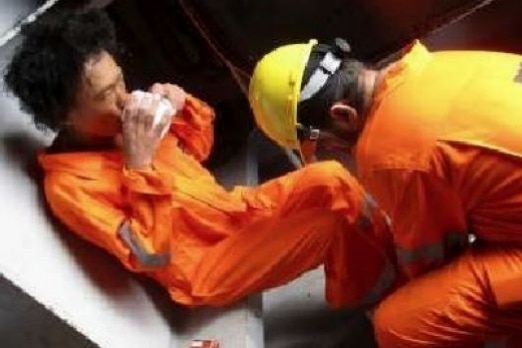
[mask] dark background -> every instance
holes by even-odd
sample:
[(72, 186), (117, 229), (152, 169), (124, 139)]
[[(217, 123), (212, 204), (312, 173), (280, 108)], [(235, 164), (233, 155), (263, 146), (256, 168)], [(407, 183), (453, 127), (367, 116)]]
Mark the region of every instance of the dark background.
[[(431, 49), (478, 49), (499, 50), (522, 53), (522, 2), (518, 0), (393, 0), (308, 0), (304, 1), (290, 0), (114, 0), (107, 7), (107, 11), (116, 24), (123, 49), (121, 59), (129, 88), (145, 88), (155, 82), (174, 82), (211, 104), (217, 110), (216, 144), (208, 165), (213, 168), (222, 164), (244, 146), (253, 124), (248, 103), (237, 82), (242, 80), (244, 88), (256, 61), (265, 53), (279, 45), (316, 38), (322, 41), (329, 41), (338, 36), (348, 39), (356, 56), (370, 62), (378, 62), (392, 54), (415, 38), (421, 38)], [(17, 7), (19, 13), (2, 22), (0, 32), (16, 19), (26, 13), (28, 8), (41, 4), (42, 0), (3, 0), (2, 9)], [(53, 11), (88, 5), (92, 6), (93, 1), (61, 0)], [(453, 22), (468, 12), (473, 12), (461, 21)]]

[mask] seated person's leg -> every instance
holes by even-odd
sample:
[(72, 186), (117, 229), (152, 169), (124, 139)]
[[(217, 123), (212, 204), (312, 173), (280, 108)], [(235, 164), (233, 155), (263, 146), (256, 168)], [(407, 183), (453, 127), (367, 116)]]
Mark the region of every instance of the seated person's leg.
[(315, 210), (308, 210), (293, 215), (284, 219), (263, 219), (253, 224), (247, 229), (226, 239), (215, 246), (210, 248), (191, 277), (192, 286), (191, 293), (194, 305), (222, 305), (231, 303), (244, 297), (251, 293), (282, 285), (296, 278), (303, 273), (320, 265), (324, 260), (329, 248), (334, 241), (336, 235), (340, 235), (345, 226), (341, 218), (332, 213), (319, 212)]
[(305, 272), (325, 262), (327, 299), (334, 306), (358, 305), (367, 300), (367, 292), (372, 292), (372, 296), (388, 289), (393, 281), (393, 273), (384, 286), (384, 290), (375, 288), (376, 284), (382, 284), (382, 273), (392, 265), (375, 237), (376, 232), (388, 231), (383, 216), (366, 202), (364, 193), (353, 177), (335, 162), (326, 162), (305, 168), (251, 190), (247, 194), (254, 200), (258, 194), (270, 200), (274, 206), (271, 213), (210, 249), (192, 276), (192, 294), (195, 304), (208, 304), (217, 305), (231, 302), (253, 292), (284, 284)]

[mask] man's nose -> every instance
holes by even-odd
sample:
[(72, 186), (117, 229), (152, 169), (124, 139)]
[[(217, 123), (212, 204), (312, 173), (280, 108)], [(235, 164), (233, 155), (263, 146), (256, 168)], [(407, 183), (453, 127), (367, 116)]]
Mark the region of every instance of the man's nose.
[(131, 95), (125, 90), (121, 90), (123, 91), (119, 91), (117, 95), (117, 105), (120, 110), (123, 111), (126, 105), (129, 100)]

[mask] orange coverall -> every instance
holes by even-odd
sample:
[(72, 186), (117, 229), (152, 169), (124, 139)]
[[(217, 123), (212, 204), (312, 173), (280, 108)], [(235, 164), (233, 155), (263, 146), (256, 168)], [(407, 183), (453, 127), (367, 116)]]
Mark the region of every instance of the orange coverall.
[[(353, 178), (338, 163), (328, 162), (311, 166), (253, 188), (237, 187), (228, 193), (199, 162), (209, 155), (213, 139), (213, 109), (189, 95), (185, 108), (175, 117), (169, 133), (162, 141), (153, 162), (153, 169), (144, 171), (125, 170), (121, 151), (41, 154), (39, 160), (45, 171), (45, 193), (52, 212), (71, 230), (114, 255), (130, 270), (147, 274), (165, 287), (176, 302), (190, 306), (229, 304), (251, 293), (286, 283), (308, 270), (324, 263), (326, 275), (326, 298), (332, 306), (356, 306), (376, 302), (391, 286), (395, 279), (394, 266), (381, 247), (389, 234), (387, 220)], [(122, 229), (128, 231), (123, 239)]]
[[(387, 72), (382, 84), (376, 92), (373, 106), (355, 150), (358, 179), (392, 220), (393, 239), (399, 267), (408, 278), (418, 277), (386, 299), (377, 310), (375, 317), (377, 337), (381, 348), (420, 347), (479, 347), (488, 338), (505, 335), (511, 337), (517, 346), (522, 347), (522, 340), (515, 340), (514, 335), (522, 329), (522, 56), (502, 53), (453, 51), (430, 53), (417, 41), (406, 55)], [(477, 243), (469, 243), (468, 233), (476, 236)]]

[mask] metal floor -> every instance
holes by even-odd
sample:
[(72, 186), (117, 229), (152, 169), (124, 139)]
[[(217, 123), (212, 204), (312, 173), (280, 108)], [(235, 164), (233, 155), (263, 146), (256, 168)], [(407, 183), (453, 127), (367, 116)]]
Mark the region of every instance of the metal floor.
[(301, 278), (286, 286), (266, 292), (263, 296), (264, 312), (265, 344), (266, 348), (370, 348), (377, 347), (373, 339), (372, 326), (363, 313), (342, 311), (333, 311), (328, 309), (324, 301), (323, 290), (324, 284), (322, 270), (318, 269), (307, 274)]

